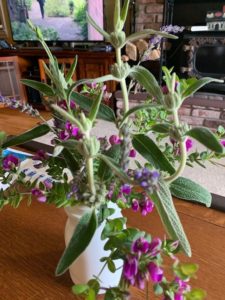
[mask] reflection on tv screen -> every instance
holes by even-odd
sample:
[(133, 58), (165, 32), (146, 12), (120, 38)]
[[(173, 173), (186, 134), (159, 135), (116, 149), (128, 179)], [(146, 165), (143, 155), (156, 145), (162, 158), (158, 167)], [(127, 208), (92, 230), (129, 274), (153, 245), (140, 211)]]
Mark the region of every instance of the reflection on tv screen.
[(29, 41), (36, 40), (36, 36), (30, 29), (27, 23), (27, 19), (31, 20), (33, 24), (40, 27), (44, 36), (45, 40), (52, 41), (100, 41), (104, 39), (92, 26), (87, 23), (86, 15), (87, 11), (89, 14), (102, 29), (103, 27), (103, 0), (7, 0), (7, 2), (12, 30), (13, 38), (16, 41)]

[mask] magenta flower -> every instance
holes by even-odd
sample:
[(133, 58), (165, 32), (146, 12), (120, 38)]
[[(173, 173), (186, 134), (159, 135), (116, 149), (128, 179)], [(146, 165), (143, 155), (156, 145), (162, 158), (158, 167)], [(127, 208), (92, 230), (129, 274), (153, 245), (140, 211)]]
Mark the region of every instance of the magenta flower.
[(145, 196), (144, 201), (142, 201), (139, 203), (141, 212), (142, 215), (145, 216), (149, 213), (151, 213), (153, 211), (154, 205), (153, 201), (151, 201), (147, 196), (146, 198)]
[(141, 254), (147, 253), (149, 249), (149, 245), (150, 245), (148, 241), (145, 238), (141, 237), (139, 238), (133, 242), (131, 248), (132, 252), (136, 253)]
[(139, 203), (137, 199), (133, 199), (132, 201), (132, 205), (131, 206), (134, 212), (135, 210), (135, 212), (139, 211)]
[(145, 287), (145, 276), (143, 276), (139, 271), (136, 277), (136, 284), (135, 284), (138, 288), (143, 290)]
[(33, 196), (37, 197), (37, 200), (40, 202), (46, 202), (47, 199), (43, 192), (39, 189), (37, 188), (33, 188), (31, 191), (31, 192)]
[(138, 269), (138, 261), (136, 257), (130, 257), (125, 260), (123, 270), (123, 275), (125, 279), (129, 281), (133, 286), (135, 282), (135, 276), (137, 275)]
[(185, 142), (186, 150), (188, 151), (193, 147), (193, 143), (192, 139), (188, 138), (187, 138)]
[(220, 140), (220, 142), (223, 146), (224, 148), (225, 146), (225, 140)]
[(59, 132), (58, 136), (60, 140), (64, 141), (69, 139), (70, 137), (70, 135), (67, 130), (63, 130)]
[(121, 138), (120, 140), (119, 136), (115, 135), (111, 135), (109, 139), (110, 144), (113, 145), (122, 143), (121, 142)]
[(152, 256), (156, 256), (160, 251), (160, 250), (162, 243), (161, 239), (157, 238), (153, 238), (153, 239), (149, 245), (149, 251), (151, 255)]
[(131, 186), (128, 184), (124, 184), (123, 186), (122, 184), (120, 191), (124, 194), (129, 195), (131, 192)]
[(46, 189), (50, 190), (51, 188), (52, 190), (53, 184), (50, 178), (48, 178), (43, 181), (44, 185), (46, 188)]
[[(68, 106), (66, 100), (61, 100), (58, 102), (58, 106), (59, 106), (63, 109), (67, 111), (68, 111)], [(70, 100), (70, 107), (71, 109), (75, 109), (76, 107), (76, 105), (74, 101), (72, 100)]]
[(154, 283), (158, 283), (162, 281), (163, 277), (163, 270), (159, 267), (153, 262), (150, 262), (148, 266), (148, 268), (150, 275), (151, 278)]
[(31, 158), (34, 160), (43, 161), (47, 159), (48, 158), (48, 154), (42, 149), (41, 149), (37, 151), (36, 154)]
[(183, 295), (179, 293), (175, 293), (174, 298), (174, 300), (184, 300), (184, 296)]
[(136, 157), (136, 150), (135, 149), (131, 149), (129, 153), (129, 157), (134, 158)]
[(5, 171), (9, 171), (15, 169), (19, 164), (19, 159), (15, 156), (11, 154), (7, 155), (3, 160), (3, 168)]

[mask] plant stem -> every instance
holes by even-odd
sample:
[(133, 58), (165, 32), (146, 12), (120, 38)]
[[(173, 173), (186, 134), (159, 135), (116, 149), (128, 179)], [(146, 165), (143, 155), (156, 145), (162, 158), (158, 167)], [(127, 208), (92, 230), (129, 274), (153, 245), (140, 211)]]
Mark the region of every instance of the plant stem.
[[(177, 179), (183, 172), (185, 168), (187, 159), (187, 153), (185, 140), (181, 140), (181, 138), (179, 142), (180, 152), (180, 163), (175, 173), (168, 177), (164, 179), (167, 183), (170, 183)], [(174, 122), (176, 127), (179, 128), (179, 122), (178, 111), (176, 108), (173, 112)]]
[[(124, 113), (126, 113), (129, 109), (129, 101), (128, 92), (127, 88), (126, 81), (125, 79), (121, 79), (120, 82), (121, 89), (122, 91), (123, 99), (123, 103)], [(116, 48), (116, 57), (117, 65), (120, 67), (122, 67), (121, 50), (121, 48)]]
[(93, 159), (94, 158), (90, 157), (86, 159), (86, 165), (87, 171), (88, 183), (90, 191), (94, 196), (96, 192), (94, 181), (94, 174), (93, 163)]

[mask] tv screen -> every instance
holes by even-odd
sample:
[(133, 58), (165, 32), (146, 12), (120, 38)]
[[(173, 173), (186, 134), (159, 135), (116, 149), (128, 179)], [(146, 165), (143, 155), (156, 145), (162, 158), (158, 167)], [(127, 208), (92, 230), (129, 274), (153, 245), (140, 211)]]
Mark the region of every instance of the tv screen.
[(30, 29), (27, 23), (27, 19), (31, 20), (32, 23), (40, 27), (46, 41), (102, 41), (103, 37), (90, 25), (87, 23), (86, 12), (92, 17), (101, 28), (103, 28), (103, 0), (7, 0), (7, 3), (12, 31), (14, 41), (36, 41), (36, 36)]

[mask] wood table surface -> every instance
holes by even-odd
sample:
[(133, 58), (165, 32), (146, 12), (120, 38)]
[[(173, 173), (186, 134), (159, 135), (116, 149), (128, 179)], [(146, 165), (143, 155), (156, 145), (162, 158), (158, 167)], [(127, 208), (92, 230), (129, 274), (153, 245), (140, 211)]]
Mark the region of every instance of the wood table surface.
[[(64, 229), (66, 217), (63, 209), (58, 209), (53, 206), (40, 203), (33, 201), (29, 208), (24, 201), (19, 208), (5, 207), (0, 213), (0, 300), (25, 300), (30, 299), (34, 300), (69, 299), (80, 299), (71, 293), (72, 282), (69, 277), (68, 273), (60, 277), (54, 277), (55, 267), (64, 249)], [(190, 260), (181, 254), (182, 261), (191, 261), (197, 263), (200, 268), (196, 279), (191, 281), (193, 286), (205, 289), (208, 295), (207, 300), (225, 300), (225, 213), (180, 200), (175, 200), (176, 207), (192, 247), (193, 256)], [(32, 127), (40, 121), (17, 111), (11, 111), (7, 109), (0, 109), (0, 130), (4, 130), (9, 134), (15, 134)], [(129, 225), (154, 233), (154, 236), (164, 237), (165, 233), (156, 211), (146, 217), (142, 217), (139, 213), (128, 210), (123, 213), (128, 219)], [(145, 292), (131, 288), (131, 300), (137, 300), (145, 299)], [(149, 299), (159, 299), (153, 296)]]

